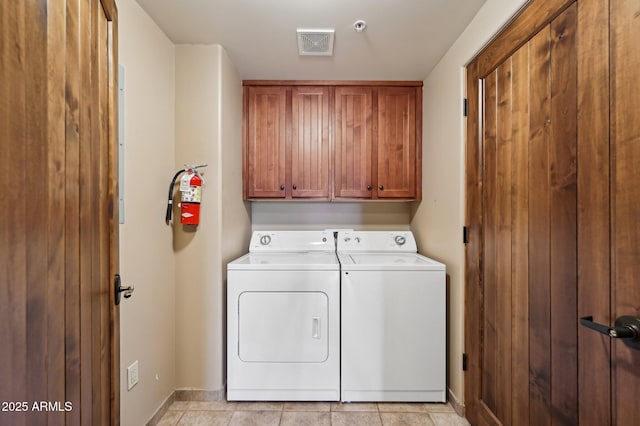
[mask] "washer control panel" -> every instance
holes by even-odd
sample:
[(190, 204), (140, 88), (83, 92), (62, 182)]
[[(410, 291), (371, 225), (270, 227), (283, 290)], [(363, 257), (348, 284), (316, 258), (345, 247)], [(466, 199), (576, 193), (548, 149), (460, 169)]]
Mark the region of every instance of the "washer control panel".
[(349, 231), (338, 233), (337, 242), (337, 251), (398, 252), (417, 252), (417, 247), (414, 236), (411, 231)]

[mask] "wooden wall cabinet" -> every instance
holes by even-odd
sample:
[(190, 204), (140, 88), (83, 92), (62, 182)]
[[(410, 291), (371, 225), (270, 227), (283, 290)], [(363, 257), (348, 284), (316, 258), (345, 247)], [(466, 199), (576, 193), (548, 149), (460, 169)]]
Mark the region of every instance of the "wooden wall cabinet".
[(245, 198), (280, 198), (285, 196), (286, 184), (286, 173), (285, 169), (286, 157), (286, 87), (249, 87), (245, 100), (251, 113), (244, 118), (247, 122), (248, 135), (244, 157), (246, 165), (244, 172)]
[(330, 199), (329, 122), (329, 88), (325, 87), (250, 86), (245, 88), (245, 106), (244, 117), (245, 133), (243, 186), (245, 199), (282, 199), (307, 198)]
[(244, 102), (244, 199), (394, 200), (421, 200), (421, 148), (422, 82), (279, 82), (245, 81)]
[(373, 197), (375, 184), (373, 177), (373, 166), (375, 162), (373, 115), (373, 87), (354, 87), (348, 86), (335, 88), (334, 119), (335, 124), (334, 155), (335, 164), (334, 185), (334, 198), (358, 198), (369, 199)]
[(334, 199), (398, 199), (417, 200), (421, 199), (421, 99), (422, 87), (388, 86), (366, 86), (362, 87), (343, 86), (335, 88), (335, 106), (334, 110), (335, 132), (335, 145), (334, 156), (335, 162)]

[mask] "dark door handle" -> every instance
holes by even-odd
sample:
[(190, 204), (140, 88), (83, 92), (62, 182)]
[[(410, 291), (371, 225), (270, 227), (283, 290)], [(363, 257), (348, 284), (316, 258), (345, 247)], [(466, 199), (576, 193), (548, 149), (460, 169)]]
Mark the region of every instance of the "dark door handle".
[(640, 349), (640, 318), (629, 316), (622, 316), (615, 320), (614, 328), (594, 322), (592, 316), (581, 317), (580, 320), (581, 325), (609, 336), (612, 338), (617, 338), (622, 339), (626, 345), (635, 349)]
[(284, 190), (285, 188), (285, 186), (284, 185), (280, 185), (280, 190)]
[(133, 286), (122, 287), (121, 282), (121, 278), (119, 274), (116, 274), (114, 278), (114, 288), (115, 304), (119, 306), (121, 298), (121, 293), (124, 293), (124, 298), (130, 298), (134, 290), (135, 290)]

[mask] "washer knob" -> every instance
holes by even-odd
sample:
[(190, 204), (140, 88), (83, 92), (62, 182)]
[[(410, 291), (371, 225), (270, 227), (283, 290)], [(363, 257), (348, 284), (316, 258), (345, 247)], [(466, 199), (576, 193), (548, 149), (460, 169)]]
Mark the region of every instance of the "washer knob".
[(401, 235), (397, 235), (394, 239), (395, 243), (400, 246), (404, 245), (406, 243), (406, 239), (405, 237)]

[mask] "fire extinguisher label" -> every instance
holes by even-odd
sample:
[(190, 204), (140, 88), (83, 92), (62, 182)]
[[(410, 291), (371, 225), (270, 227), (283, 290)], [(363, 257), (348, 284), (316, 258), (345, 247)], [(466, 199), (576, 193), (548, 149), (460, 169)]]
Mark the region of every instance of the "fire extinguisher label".
[(182, 192), (181, 202), (187, 202), (200, 203), (201, 201), (201, 187), (199, 186), (191, 186), (187, 188), (187, 190)]
[[(200, 185), (201, 181), (200, 178), (192, 173), (187, 173), (183, 175), (180, 181), (181, 201), (189, 203), (201, 203), (201, 191), (202, 187)], [(194, 184), (192, 183), (197, 182)]]
[(180, 191), (184, 193), (185, 192), (189, 190), (190, 182), (192, 175), (188, 173), (186, 173), (181, 177), (180, 182)]

